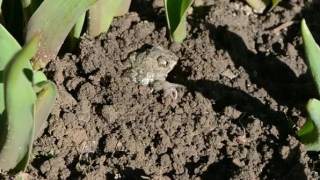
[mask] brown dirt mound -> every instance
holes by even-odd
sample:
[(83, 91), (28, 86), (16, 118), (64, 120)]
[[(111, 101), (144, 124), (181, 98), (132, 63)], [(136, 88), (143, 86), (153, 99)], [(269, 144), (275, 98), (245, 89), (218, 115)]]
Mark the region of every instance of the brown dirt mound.
[[(294, 24), (287, 29), (277, 32), (271, 31), (277, 26), (293, 19), (298, 21), (301, 16), (305, 16), (313, 29), (319, 28), (318, 24), (312, 24), (319, 16), (318, 5), (308, 6), (299, 1), (284, 2), (272, 12), (264, 15), (255, 15), (248, 6), (238, 1), (219, 0), (212, 2), (207, 0), (203, 6), (193, 8), (193, 14), (188, 19), (189, 37), (181, 44), (171, 43), (166, 29), (163, 9), (150, 1), (134, 1), (130, 14), (115, 19), (109, 32), (96, 39), (83, 38), (77, 55), (69, 54), (52, 62), (47, 69), (47, 74), (58, 84), (59, 96), (44, 135), (35, 142), (34, 158), (27, 172), (37, 179), (231, 179), (318, 179), (318, 153), (308, 154), (296, 138), (287, 120), (292, 119), (295, 129), (301, 126), (305, 119), (303, 107), (307, 99), (315, 95), (303, 58), (298, 24)], [(179, 63), (169, 75), (168, 81), (184, 85), (187, 89), (179, 91), (177, 100), (163, 96), (163, 92), (155, 92), (152, 88), (138, 85), (123, 76), (124, 72), (129, 66), (127, 59), (129, 54), (148, 45), (159, 45), (172, 51), (179, 57)]]

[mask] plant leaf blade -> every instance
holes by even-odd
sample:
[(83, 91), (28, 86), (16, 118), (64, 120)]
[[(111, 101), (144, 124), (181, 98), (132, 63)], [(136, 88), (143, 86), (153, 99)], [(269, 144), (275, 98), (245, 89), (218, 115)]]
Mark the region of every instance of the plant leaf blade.
[(282, 0), (273, 0), (271, 1), (272, 3), (272, 7), (271, 5), (270, 11), (274, 9), (281, 1)]
[(83, 13), (79, 18), (74, 26), (68, 36), (68, 47), (70, 51), (73, 51), (76, 47), (77, 43), (78, 44), (85, 21), (86, 15), (86, 13)]
[(2, 0), (0, 0), (0, 24), (1, 24), (5, 23), (3, 21), (2, 10), (1, 6), (2, 8)]
[(37, 93), (37, 98), (35, 106), (35, 138), (38, 138), (42, 134), (44, 129), (46, 126), (46, 121), (51, 111), (55, 101), (55, 99), (57, 95), (57, 91), (56, 87), (54, 83), (50, 81), (43, 81), (37, 84), (36, 83)]
[(27, 27), (26, 41), (30, 40), (33, 36), (38, 35), (40, 36), (40, 46), (36, 55), (32, 62), (35, 69), (44, 68), (49, 61), (49, 60), (55, 58), (60, 48), (71, 29), (74, 25), (78, 19), (96, 0), (45, 0), (31, 17)]
[(0, 168), (4, 170), (12, 170), (18, 165), (20, 166), (15, 171), (23, 170), (25, 168), (26, 164), (25, 160), (29, 153), (33, 137), (34, 123), (34, 117), (33, 106), (36, 100), (36, 96), (33, 90), (31, 78), (32, 74), (32, 70), (29, 61), (36, 52), (39, 38), (34, 38), (20, 51), (15, 56), (6, 69), (4, 78), (5, 100), (5, 105), (6, 109), (4, 115), (6, 116), (2, 119), (6, 121), (7, 125), (6, 133), (1, 132), (1, 138), (0, 163)]
[(307, 104), (306, 109), (307, 107), (308, 119), (304, 126), (298, 131), (297, 135), (300, 137), (301, 141), (305, 146), (308, 151), (320, 151), (320, 110), (319, 112), (320, 106), (320, 101), (316, 99), (310, 99)]
[(5, 68), (9, 62), (13, 57), (21, 48), (19, 44), (4, 27), (0, 23), (0, 113), (1, 115), (4, 110), (4, 98), (3, 79), (3, 73)]
[(186, 21), (187, 11), (193, 2), (193, 0), (164, 0), (164, 4), (165, 6), (167, 23), (169, 28), (170, 34), (170, 35), (175, 42), (181, 42), (185, 39), (187, 35), (186, 26)]
[(20, 0), (22, 6), (23, 14), (23, 18), (24, 24), (28, 24), (27, 23), (29, 19), (36, 10), (39, 7), (43, 0)]
[(89, 10), (89, 25), (88, 29), (89, 35), (93, 37), (97, 36), (103, 32), (106, 32), (109, 28), (113, 19), (113, 18), (118, 12), (122, 4), (123, 0), (98, 0)]
[(319, 95), (320, 93), (320, 48), (319, 46), (314, 39), (304, 19), (301, 23), (301, 28), (304, 47), (305, 52), (308, 64), (311, 71), (311, 73), (315, 82)]
[(115, 15), (116, 16), (121, 16), (127, 13), (128, 13), (129, 9), (130, 9), (131, 1), (132, 0), (123, 0), (122, 4)]
[[(262, 13), (268, 8), (270, 10), (268, 11), (270, 11), (276, 7), (280, 2), (282, 0), (246, 0), (246, 1), (256, 12), (261, 14)], [(271, 7), (269, 8), (267, 7)]]

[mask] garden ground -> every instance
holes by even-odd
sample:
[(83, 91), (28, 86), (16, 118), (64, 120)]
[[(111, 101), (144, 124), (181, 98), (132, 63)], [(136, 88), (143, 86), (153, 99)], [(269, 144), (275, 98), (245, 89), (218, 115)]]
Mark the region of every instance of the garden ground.
[[(46, 70), (48, 76), (56, 82), (60, 93), (43, 135), (34, 143), (34, 157), (27, 172), (36, 179), (203, 179), (319, 179), (319, 153), (307, 153), (295, 135), (295, 131), (303, 125), (306, 116), (304, 106), (308, 99), (317, 96), (304, 60), (299, 21), (304, 17), (316, 38), (320, 40), (320, 26), (317, 20), (320, 16), (319, 3), (307, 3), (300, 0), (284, 1), (271, 12), (258, 16), (243, 1), (223, 0), (208, 0), (192, 8), (192, 13), (188, 18), (188, 38), (181, 44), (172, 43), (168, 35), (164, 12), (159, 1), (134, 0), (128, 15), (115, 19), (109, 32), (95, 39), (83, 37), (77, 53), (64, 55), (51, 62)], [(129, 66), (128, 58), (132, 52), (143, 49), (148, 45), (159, 45), (175, 53), (179, 58), (179, 62), (166, 80), (183, 85), (187, 88), (178, 90), (178, 99), (173, 99), (163, 95), (162, 91), (155, 91), (150, 87), (138, 85), (122, 75)], [(276, 27), (293, 20), (288, 28), (280, 29)]]

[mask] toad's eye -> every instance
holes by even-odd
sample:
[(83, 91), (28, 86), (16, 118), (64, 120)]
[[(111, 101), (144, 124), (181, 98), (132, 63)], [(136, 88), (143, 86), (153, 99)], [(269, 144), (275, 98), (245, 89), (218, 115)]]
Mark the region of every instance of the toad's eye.
[(161, 56), (160, 55), (157, 59), (158, 65), (161, 67), (167, 67), (168, 66), (168, 62), (165, 57)]

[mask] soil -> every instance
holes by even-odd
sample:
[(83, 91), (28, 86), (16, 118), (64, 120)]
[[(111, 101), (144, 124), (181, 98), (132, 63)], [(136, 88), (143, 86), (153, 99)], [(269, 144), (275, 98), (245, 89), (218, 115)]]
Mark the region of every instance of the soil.
[[(192, 13), (188, 18), (188, 37), (182, 44), (172, 43), (169, 37), (163, 9), (158, 1), (135, 0), (131, 6), (129, 14), (114, 19), (110, 31), (94, 39), (84, 36), (81, 41), (78, 53), (68, 54), (51, 62), (46, 70), (49, 77), (57, 84), (59, 95), (44, 133), (34, 144), (33, 159), (26, 173), (35, 179), (216, 179), (303, 179), (319, 179), (320, 162), (318, 153), (308, 153), (296, 137), (295, 132), (305, 121), (305, 104), (308, 99), (317, 96), (304, 59), (299, 22), (304, 16), (316, 38), (320, 39), (318, 18), (320, 14), (318, 2), (305, 2), (301, 0), (282, 1), (273, 11), (260, 15), (253, 12), (250, 7), (241, 1), (227, 0), (208, 0), (192, 8)], [(154, 91), (151, 87), (139, 85), (122, 76), (130, 64), (127, 59), (132, 52), (143, 50), (147, 45), (158, 45), (170, 50), (179, 57), (179, 62), (166, 79), (170, 82), (180, 84), (187, 88), (179, 89), (177, 99), (167, 96), (161, 91)], [(275, 27), (293, 20), (292, 26), (279, 30)]]

